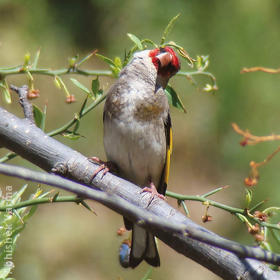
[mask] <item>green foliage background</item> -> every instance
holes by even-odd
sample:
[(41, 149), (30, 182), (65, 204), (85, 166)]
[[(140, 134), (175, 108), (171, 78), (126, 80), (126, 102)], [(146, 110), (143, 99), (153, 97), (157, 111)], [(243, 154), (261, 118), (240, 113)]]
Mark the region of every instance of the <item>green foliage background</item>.
[[(187, 109), (187, 115), (172, 108), (174, 146), (169, 190), (189, 194), (201, 194), (221, 185), (228, 185), (232, 187), (216, 195), (215, 199), (225, 203), (242, 207), (244, 203), (244, 192), (243, 180), (249, 173), (249, 160), (261, 161), (277, 147), (277, 143), (266, 143), (244, 148), (239, 145), (240, 138), (232, 131), (231, 123), (235, 122), (259, 136), (279, 132), (279, 76), (262, 73), (239, 74), (242, 67), (261, 66), (279, 68), (280, 28), (280, 5), (279, 1), (246, 0), (178, 1), (146, 0), (139, 1), (87, 0), (82, 1), (66, 0), (57, 1), (53, 0), (0, 0), (0, 67), (22, 64), (24, 54), (29, 51), (32, 55), (41, 46), (41, 57), (39, 63), (41, 67), (61, 68), (68, 64), (67, 59), (79, 53), (81, 57), (94, 49), (109, 57), (124, 55), (124, 49), (129, 49), (132, 45), (125, 33), (132, 33), (141, 38), (149, 38), (158, 42), (166, 23), (177, 13), (182, 13), (169, 38), (181, 45), (194, 57), (198, 54), (210, 55), (210, 70), (217, 78), (219, 90), (215, 96), (200, 92), (183, 79), (175, 77), (171, 83), (180, 95)], [(149, 267), (143, 264), (135, 270), (123, 270), (118, 264), (118, 249), (122, 239), (116, 235), (116, 229), (122, 225), (122, 218), (101, 206), (92, 204), (98, 216), (94, 216), (83, 208), (75, 205), (41, 205), (21, 234), (14, 259), (16, 267), (12, 276), (18, 279), (141, 279)], [(78, 103), (67, 105), (63, 93), (56, 88), (51, 78), (36, 76), (34, 85), (40, 89), (41, 97), (33, 102), (40, 107), (48, 102), (47, 132), (73, 117), (72, 113), (77, 111), (84, 96), (70, 81), (66, 81), (71, 93), (75, 93)], [(152, 279), (179, 279), (188, 275), (188, 279), (219, 279), (215, 275), (179, 255), (160, 242), (162, 266), (152, 272)], [(57, 139), (87, 155), (93, 155), (104, 158), (102, 139), (102, 105), (84, 118), (80, 131), (85, 137), (76, 142), (59, 137)], [(279, 158), (275, 157), (267, 166), (262, 168), (260, 181), (254, 191), (254, 201), (268, 199), (267, 205), (279, 206), (280, 195), (278, 190), (279, 174)], [(210, 229), (229, 238), (254, 244), (244, 225), (240, 225), (235, 218), (224, 212), (210, 208), (214, 221), (205, 225)], [(200, 223), (205, 208), (197, 203), (189, 203), (191, 218)], [(86, 69), (108, 69), (100, 59), (95, 58), (86, 63)], [(11, 184), (16, 188), (22, 186), (22, 181), (0, 176), (0, 187)], [(13, 95), (13, 105), (0, 104), (19, 116), (23, 114), (17, 102), (17, 97)], [(13, 76), (7, 80), (17, 85), (26, 84), (26, 76)], [(90, 88), (91, 78), (75, 76), (80, 81)], [(113, 80), (103, 78), (101, 83), (106, 91)], [(10, 163), (32, 166), (18, 157)], [(31, 192), (37, 188), (30, 184)], [(7, 150), (1, 149), (0, 153), (4, 155)], [(168, 201), (176, 207), (175, 201)], [(182, 68), (188, 70), (187, 64)]]

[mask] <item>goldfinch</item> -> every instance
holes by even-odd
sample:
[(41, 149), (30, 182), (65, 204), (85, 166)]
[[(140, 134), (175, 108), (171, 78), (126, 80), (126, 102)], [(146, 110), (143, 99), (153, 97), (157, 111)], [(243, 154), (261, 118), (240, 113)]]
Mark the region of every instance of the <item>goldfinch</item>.
[[(169, 173), (170, 159), (172, 144), (171, 117), (170, 119), (168, 100), (164, 90), (168, 83), (169, 79), (179, 71), (180, 67), (179, 59), (173, 49), (169, 47), (152, 49), (135, 53), (132, 59), (121, 71), (119, 77), (109, 90), (105, 104), (103, 117), (104, 127), (104, 146), (107, 158), (117, 169), (118, 175), (142, 187), (144, 191), (148, 191), (162, 198), (165, 195)], [(126, 266), (134, 268), (143, 260), (153, 266), (160, 266), (160, 260), (154, 236), (144, 229), (124, 218), (125, 225), (128, 230), (132, 229), (132, 235), (130, 255)]]

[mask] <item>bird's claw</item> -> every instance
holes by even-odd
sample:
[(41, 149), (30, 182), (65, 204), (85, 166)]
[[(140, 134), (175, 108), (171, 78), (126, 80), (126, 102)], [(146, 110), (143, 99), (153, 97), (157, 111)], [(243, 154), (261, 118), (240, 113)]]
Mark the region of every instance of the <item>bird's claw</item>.
[(148, 207), (156, 196), (157, 197), (161, 199), (166, 200), (166, 197), (163, 195), (158, 193), (158, 192), (154, 184), (154, 183), (151, 182), (150, 185), (150, 187), (144, 187), (141, 191), (141, 193), (146, 192), (152, 193), (151, 194), (151, 196), (149, 201), (148, 203)]
[(101, 178), (103, 178), (110, 170), (110, 164), (111, 166), (110, 162), (103, 161), (97, 157), (92, 157), (88, 158), (89, 161), (94, 162), (100, 164), (100, 165), (94, 172), (91, 178), (91, 182), (97, 175), (97, 174), (101, 172), (102, 170), (102, 174)]

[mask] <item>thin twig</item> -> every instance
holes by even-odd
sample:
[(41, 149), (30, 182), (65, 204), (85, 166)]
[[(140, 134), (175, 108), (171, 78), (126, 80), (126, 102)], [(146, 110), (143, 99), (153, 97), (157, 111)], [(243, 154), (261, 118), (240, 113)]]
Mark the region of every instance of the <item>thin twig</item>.
[(246, 73), (260, 71), (265, 72), (271, 74), (276, 74), (280, 73), (280, 68), (276, 69), (269, 68), (263, 67), (252, 67), (250, 68), (243, 68), (240, 73)]
[(77, 204), (81, 203), (82, 199), (80, 197), (74, 196), (58, 196), (54, 198), (48, 197), (39, 198), (31, 199), (19, 202), (15, 204), (10, 204), (0, 207), (0, 211), (7, 211), (5, 210), (10, 209), (12, 210), (21, 208), (26, 207), (43, 204), (52, 203), (70, 202), (79, 203)]
[(51, 76), (55, 77), (56, 76), (60, 76), (70, 74), (78, 74), (88, 76), (103, 76), (112, 77), (113, 75), (112, 71), (108, 70), (83, 70), (76, 68), (72, 69), (66, 68), (54, 70), (48, 69), (42, 69), (36, 68), (38, 69), (32, 69), (32, 68), (27, 70), (22, 67), (24, 66), (17, 66), (15, 67), (8, 68), (6, 69), (0, 68), (0, 76), (4, 77), (10, 75), (26, 74), (28, 71), (30, 74), (34, 74)]
[[(251, 212), (246, 209), (238, 208), (223, 204), (207, 198), (203, 196), (195, 195), (197, 196), (189, 195), (184, 195), (168, 191), (166, 191), (166, 196), (171, 197), (183, 202), (184, 201), (196, 201), (201, 202), (206, 205), (208, 206), (212, 206), (217, 208), (222, 209), (232, 214), (240, 214), (246, 217), (248, 217), (256, 223), (257, 223), (261, 226), (270, 228), (278, 230), (280, 230), (280, 225), (276, 224), (273, 224), (261, 221), (257, 218), (252, 215)], [(254, 206), (253, 210), (256, 208)]]
[(274, 134), (266, 136), (257, 136), (252, 134), (247, 130), (242, 130), (236, 123), (232, 123), (232, 126), (235, 132), (244, 137), (244, 139), (239, 143), (243, 146), (248, 145), (254, 145), (263, 142), (271, 141), (280, 140), (280, 135), (276, 135)]
[[(232, 126), (235, 132), (244, 137), (239, 144), (243, 146), (249, 145), (253, 145), (264, 142), (271, 141), (280, 140), (280, 135), (274, 135), (274, 134), (266, 136), (257, 136), (252, 134), (247, 130), (242, 130), (236, 123), (232, 123)], [(262, 162), (256, 163), (255, 161), (251, 161), (250, 163), (251, 173), (250, 171), (250, 176), (245, 178), (244, 181), (245, 185), (249, 187), (255, 186), (258, 183), (259, 179), (259, 172), (258, 168), (268, 163), (276, 154), (280, 152), (280, 145), (278, 148), (265, 158)]]
[(184, 195), (176, 193), (170, 191), (166, 191), (166, 196), (167, 196), (178, 199), (180, 201), (190, 200), (191, 201), (198, 201), (203, 203), (207, 203), (207, 204), (227, 211), (231, 213), (237, 213), (244, 214), (244, 209), (233, 207), (220, 203), (202, 196), (194, 195), (196, 196), (190, 195)]

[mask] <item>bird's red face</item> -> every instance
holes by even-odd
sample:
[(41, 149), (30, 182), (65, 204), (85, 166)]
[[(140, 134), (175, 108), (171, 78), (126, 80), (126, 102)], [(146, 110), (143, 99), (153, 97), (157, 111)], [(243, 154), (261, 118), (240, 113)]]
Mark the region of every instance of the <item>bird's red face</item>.
[(166, 47), (162, 48), (157, 48), (153, 50), (150, 51), (149, 55), (152, 59), (152, 61), (158, 71), (158, 74), (169, 79), (171, 77), (177, 73), (180, 69), (180, 62), (174, 50), (170, 47)]

